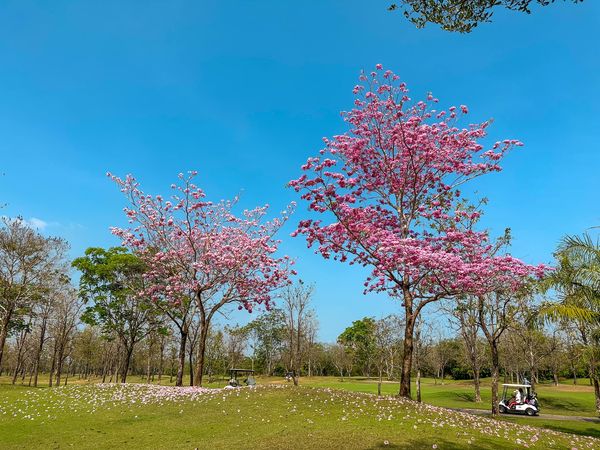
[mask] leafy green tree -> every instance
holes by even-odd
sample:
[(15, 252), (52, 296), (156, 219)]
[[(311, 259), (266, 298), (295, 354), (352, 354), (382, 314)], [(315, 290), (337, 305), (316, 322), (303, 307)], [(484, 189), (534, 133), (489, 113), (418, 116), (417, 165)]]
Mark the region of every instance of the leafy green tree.
[(556, 255), (558, 262), (556, 270), (550, 274), (546, 280), (547, 286), (555, 289), (559, 296), (559, 302), (544, 306), (543, 311), (547, 317), (560, 321), (568, 321), (576, 323), (582, 341), (584, 345), (589, 363), (590, 376), (594, 386), (597, 412), (600, 416), (600, 241), (592, 238), (588, 233), (582, 236), (569, 236), (565, 237), (559, 247)]
[[(398, 3), (393, 3), (387, 8), (391, 11), (402, 10), (404, 16), (419, 28), (423, 28), (428, 23), (434, 23), (440, 25), (443, 30), (465, 33), (471, 32), (479, 23), (490, 22), (495, 8), (500, 7), (529, 14), (533, 5), (548, 6), (556, 0), (429, 0), (402, 0)], [(578, 4), (584, 0), (567, 0)]]
[(360, 366), (364, 375), (370, 376), (370, 370), (374, 360), (376, 351), (376, 323), (373, 317), (366, 317), (360, 320), (353, 321), (352, 325), (344, 330), (338, 337), (338, 343), (344, 345), (351, 353), (356, 365)]
[(88, 305), (82, 316), (82, 320), (87, 324), (100, 326), (103, 333), (108, 336), (116, 335), (124, 351), (124, 355), (121, 367), (121, 382), (125, 383), (135, 345), (143, 339), (153, 328), (155, 324), (156, 312), (151, 303), (138, 295), (143, 285), (144, 264), (138, 257), (121, 247), (114, 247), (107, 250), (100, 248), (88, 248), (84, 256), (74, 260), (72, 265), (82, 273), (79, 286), (79, 296)]
[(286, 339), (287, 335), (286, 330), (286, 316), (282, 309), (274, 308), (258, 317), (246, 325), (251, 342), (251, 349), (257, 364), (265, 374), (272, 375), (276, 362), (280, 359), (285, 347)]

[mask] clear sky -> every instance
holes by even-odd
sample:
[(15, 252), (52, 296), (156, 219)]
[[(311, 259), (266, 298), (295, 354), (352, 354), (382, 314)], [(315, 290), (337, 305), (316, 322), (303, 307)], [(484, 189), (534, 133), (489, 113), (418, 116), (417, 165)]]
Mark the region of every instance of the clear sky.
[[(494, 117), (491, 139), (518, 138), (526, 144), (506, 158), (503, 172), (485, 177), (477, 187), (490, 201), (483, 224), (497, 234), (510, 225), (514, 236), (513, 254), (531, 263), (550, 262), (559, 237), (600, 224), (600, 38), (600, 2), (592, 0), (576, 5), (560, 2), (527, 15), (498, 10), (492, 24), (484, 24), (467, 36), (445, 32), (432, 24), (419, 31), (399, 14), (386, 11), (386, 2), (320, 0), (297, 2), (274, 0), (248, 1), (53, 1), (6, 0), (0, 3), (0, 172), (0, 202), (8, 203), (1, 214), (26, 217), (48, 234), (63, 236), (71, 242), (73, 256), (79, 256), (86, 247), (118, 245), (107, 227), (123, 223), (121, 194), (104, 175), (133, 173), (149, 192), (166, 194), (179, 171), (199, 170), (199, 183), (214, 201), (242, 193), (242, 206), (270, 203), (275, 214), (296, 197), (284, 184), (299, 175), (299, 165), (321, 148), (321, 138), (346, 131), (338, 111), (352, 108), (352, 90), (361, 69), (371, 70), (377, 62), (398, 73), (409, 85), (414, 98), (431, 90), (444, 106), (467, 104), (472, 122)], [(320, 337), (331, 342), (352, 320), (401, 311), (397, 302), (382, 296), (362, 296), (362, 270), (319, 258), (307, 249), (303, 240), (289, 238), (292, 224), (281, 234), (283, 251), (297, 258), (300, 277), (317, 285), (314, 303), (321, 323)], [(295, 214), (294, 222), (306, 213), (302, 203)]]

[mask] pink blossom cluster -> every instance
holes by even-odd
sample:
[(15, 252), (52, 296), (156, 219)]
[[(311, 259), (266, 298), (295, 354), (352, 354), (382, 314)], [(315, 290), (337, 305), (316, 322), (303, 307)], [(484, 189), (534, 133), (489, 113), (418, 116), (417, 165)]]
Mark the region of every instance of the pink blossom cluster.
[(171, 184), (173, 194), (167, 199), (160, 195), (152, 196), (142, 192), (136, 179), (130, 174), (124, 179), (108, 174), (119, 186), (131, 204), (124, 210), (131, 226), (127, 228), (111, 228), (112, 233), (121, 238), (124, 245), (142, 257), (147, 266), (146, 279), (147, 283), (141, 294), (156, 300), (166, 300), (177, 306), (184, 298), (191, 297), (205, 305), (222, 303), (235, 303), (251, 312), (254, 305), (263, 303), (268, 309), (272, 292), (288, 283), (292, 262), (288, 256), (275, 256), (279, 243), (273, 236), (287, 219), (293, 206), (284, 211), (281, 217), (268, 221), (264, 221), (268, 206), (247, 210), (238, 215), (232, 211), (238, 200), (213, 202), (207, 200), (204, 192), (192, 182), (197, 172), (191, 172), (186, 176), (179, 174), (179, 184)]
[(542, 274), (547, 268), (530, 266), (507, 254), (500, 254), (486, 231), (476, 231), (475, 226), (481, 214), (481, 203), (474, 205), (464, 198), (460, 190), (464, 184), (482, 175), (501, 170), (499, 162), (510, 149), (523, 143), (511, 139), (496, 143), (486, 150), (481, 142), (491, 121), (459, 128), (457, 121), (469, 112), (466, 106), (437, 110), (438, 100), (429, 94), (424, 101), (412, 102), (406, 85), (393, 73), (377, 64), (377, 70), (368, 75), (363, 73), (353, 92), (356, 96), (353, 110), (342, 115), (351, 128), (348, 133), (325, 139), (325, 146), (318, 156), (310, 157), (302, 167), (304, 174), (289, 183), (308, 203), (311, 210), (326, 218), (301, 220), (293, 236), (301, 234), (324, 257), (370, 267), (372, 272), (365, 282), (365, 291), (387, 291), (393, 295), (402, 295), (402, 290), (410, 286), (414, 293), (426, 297), (470, 293), (478, 295), (498, 288), (515, 289), (528, 276)]

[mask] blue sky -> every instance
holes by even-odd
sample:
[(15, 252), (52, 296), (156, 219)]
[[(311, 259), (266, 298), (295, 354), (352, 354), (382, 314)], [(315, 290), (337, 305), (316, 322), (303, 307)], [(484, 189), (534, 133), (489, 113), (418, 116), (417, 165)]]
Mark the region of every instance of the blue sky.
[[(476, 188), (490, 200), (483, 222), (495, 234), (510, 226), (514, 236), (513, 254), (531, 263), (548, 262), (560, 237), (600, 224), (600, 126), (600, 55), (597, 32), (600, 27), (600, 3), (590, 0), (578, 5), (560, 2), (546, 8), (535, 8), (532, 15), (498, 11), (492, 24), (484, 24), (469, 35), (451, 34), (431, 25), (418, 31), (398, 13), (387, 13), (384, 2), (318, 0), (292, 3), (272, 0), (233, 2), (211, 1), (39, 1), (17, 0), (0, 3), (0, 172), (0, 202), (8, 203), (2, 214), (39, 220), (44, 233), (63, 236), (71, 242), (73, 256), (79, 256), (86, 247), (118, 245), (107, 228), (122, 223), (123, 197), (104, 175), (133, 173), (150, 193), (165, 193), (180, 171), (199, 170), (199, 183), (213, 200), (241, 194), (243, 207), (269, 203), (275, 213), (297, 197), (284, 184), (299, 174), (299, 165), (321, 148), (321, 138), (346, 131), (338, 111), (351, 108), (353, 87), (361, 69), (371, 70), (377, 62), (395, 71), (408, 83), (414, 98), (431, 90), (445, 106), (467, 104), (472, 122), (494, 117), (491, 139), (517, 138), (527, 144), (506, 158), (503, 172), (481, 179)], [(400, 311), (398, 302), (381, 296), (362, 296), (363, 271), (315, 256), (300, 238), (289, 238), (293, 223), (281, 234), (283, 251), (297, 258), (301, 278), (317, 284), (314, 304), (321, 323), (320, 338), (331, 341), (354, 319)], [(293, 221), (301, 219), (307, 209), (301, 203)]]

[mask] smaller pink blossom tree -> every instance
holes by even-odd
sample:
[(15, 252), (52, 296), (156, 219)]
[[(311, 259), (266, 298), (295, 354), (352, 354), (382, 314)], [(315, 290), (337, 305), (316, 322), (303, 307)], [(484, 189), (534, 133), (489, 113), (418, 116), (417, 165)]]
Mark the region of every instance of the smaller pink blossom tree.
[(145, 278), (147, 285), (141, 293), (157, 302), (170, 304), (175, 310), (185, 301), (194, 301), (200, 324), (194, 384), (201, 385), (203, 376), (206, 342), (210, 325), (216, 313), (231, 304), (251, 312), (255, 306), (261, 304), (269, 308), (273, 292), (288, 284), (292, 261), (286, 256), (275, 256), (279, 242), (273, 236), (288, 218), (291, 208), (284, 211), (281, 217), (268, 221), (264, 220), (268, 206), (247, 210), (238, 216), (233, 211), (238, 199), (213, 203), (205, 199), (205, 193), (192, 182), (196, 172), (190, 172), (188, 176), (179, 173), (179, 184), (170, 185), (174, 194), (167, 200), (160, 195), (151, 196), (142, 192), (136, 179), (129, 175), (124, 179), (108, 174), (126, 196), (130, 204), (124, 211), (131, 225), (129, 228), (111, 228), (112, 232), (145, 261), (147, 268)]
[(463, 197), (460, 188), (477, 177), (501, 170), (499, 162), (510, 148), (523, 145), (514, 139), (497, 142), (486, 150), (481, 143), (490, 121), (457, 128), (457, 120), (468, 113), (466, 105), (438, 111), (435, 106), (438, 101), (430, 93), (424, 101), (412, 102), (406, 85), (394, 74), (377, 65), (377, 71), (360, 76), (361, 83), (354, 88), (354, 109), (343, 114), (351, 132), (325, 140), (325, 147), (302, 166), (304, 174), (289, 183), (308, 202), (310, 210), (324, 219), (303, 219), (293, 235), (303, 234), (323, 257), (368, 267), (372, 271), (365, 281), (365, 291), (384, 292), (401, 300), (405, 315), (404, 346), (399, 396), (409, 397), (415, 322), (426, 304), (466, 294), (483, 295), (492, 287), (501, 285), (512, 291), (530, 274), (543, 270), (525, 264), (509, 255), (498, 255), (486, 232), (475, 229), (484, 202), (472, 203)]

